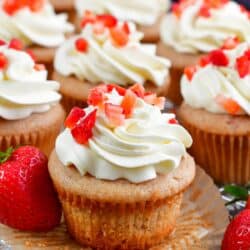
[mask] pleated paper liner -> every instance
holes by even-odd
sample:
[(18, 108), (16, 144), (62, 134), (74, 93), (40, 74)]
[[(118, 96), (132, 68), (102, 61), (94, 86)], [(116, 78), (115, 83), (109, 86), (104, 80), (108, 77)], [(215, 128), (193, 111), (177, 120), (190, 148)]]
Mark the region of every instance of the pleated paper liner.
[[(197, 172), (195, 180), (186, 193), (185, 193), (180, 216), (178, 219), (176, 228), (169, 238), (165, 240), (162, 244), (151, 248), (150, 250), (183, 250), (187, 249), (198, 250), (204, 249), (213, 250), (220, 249), (221, 242), (225, 228), (229, 222), (228, 217), (228, 213), (221, 198), (219, 191), (211, 179), (201, 168), (197, 167)], [(67, 232), (66, 226), (62, 222), (61, 226), (50, 232), (46, 233), (41, 233), (23, 232), (11, 229), (3, 225), (0, 225), (0, 250), (7, 250), (12, 249), (15, 250), (27, 250), (25, 249), (40, 250), (91, 250), (90, 248), (82, 247), (80, 246), (72, 240)]]

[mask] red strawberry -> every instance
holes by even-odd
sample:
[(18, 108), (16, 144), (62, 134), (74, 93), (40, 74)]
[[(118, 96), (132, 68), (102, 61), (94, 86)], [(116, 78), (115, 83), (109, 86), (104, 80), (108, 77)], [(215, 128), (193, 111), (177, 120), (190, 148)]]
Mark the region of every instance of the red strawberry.
[(129, 35), (130, 34), (130, 30), (129, 25), (127, 22), (124, 22), (122, 27), (123, 29), (126, 33), (127, 34)]
[(250, 209), (246, 209), (241, 212), (232, 220), (227, 229), (225, 233), (224, 238), (222, 242), (222, 250), (249, 250), (250, 248)]
[(97, 15), (97, 21), (102, 22), (104, 26), (108, 28), (112, 28), (116, 26), (118, 22), (116, 18), (114, 16), (107, 14), (103, 14), (101, 15)]
[(85, 116), (85, 111), (82, 109), (78, 107), (73, 107), (65, 121), (65, 127), (69, 128), (73, 128), (79, 120)]
[(201, 16), (207, 18), (211, 16), (210, 9), (210, 7), (206, 4), (204, 3), (200, 8), (199, 12), (199, 16)]
[(9, 44), (9, 48), (11, 48), (17, 50), (22, 50), (24, 46), (23, 45), (22, 41), (18, 40), (20, 39), (13, 38), (10, 42)]
[(129, 117), (132, 113), (134, 108), (135, 108), (137, 100), (137, 96), (132, 91), (128, 89), (126, 92), (126, 93), (122, 101), (121, 106), (123, 108), (123, 112), (125, 116), (125, 117)]
[(229, 60), (225, 54), (221, 49), (220, 49), (212, 51), (209, 55), (210, 61), (210, 62), (216, 66), (227, 66), (229, 62)]
[(118, 27), (115, 27), (110, 29), (110, 34), (113, 41), (115, 45), (122, 47), (127, 45), (125, 44), (127, 44), (129, 40), (129, 36), (128, 35), (122, 28)]
[(83, 18), (82, 18), (80, 26), (83, 28), (88, 24), (91, 23), (89, 24), (94, 24), (96, 22), (96, 18), (95, 14), (90, 11), (85, 11)]
[(145, 93), (145, 90), (142, 84), (137, 83), (135, 84), (128, 89), (132, 90), (138, 97), (143, 98)]
[(8, 62), (8, 60), (5, 55), (1, 52), (0, 53), (0, 70), (5, 68), (7, 66)]
[(199, 65), (200, 67), (204, 67), (210, 63), (210, 59), (209, 56), (202, 56), (199, 61)]
[(1, 162), (0, 169), (0, 222), (14, 228), (22, 230), (41, 231), (47, 231), (52, 229), (60, 223), (61, 215), (61, 207), (48, 172), (47, 160), (46, 156), (33, 146), (24, 146), (14, 150), (13, 154), (9, 149), (5, 154), (1, 152), (0, 157)]
[(6, 42), (5, 41), (0, 39), (0, 46), (6, 45)]
[(105, 103), (105, 113), (111, 124), (111, 126), (119, 126), (123, 124), (124, 122), (125, 117), (123, 113), (123, 108), (118, 105), (116, 105), (109, 103)]
[(248, 57), (248, 54), (244, 55), (236, 59), (236, 68), (238, 72), (240, 77), (243, 78), (249, 74), (250, 74), (250, 61)]
[(4, 0), (3, 3), (3, 8), (6, 13), (10, 15), (16, 14), (14, 13), (19, 10), (19, 9), (23, 7), (22, 1), (18, 0), (20, 1), (14, 0)]
[(229, 50), (233, 49), (238, 45), (240, 41), (239, 41), (238, 37), (229, 37), (229, 38), (225, 40), (224, 44), (222, 45), (222, 49)]
[(184, 73), (190, 82), (193, 78), (193, 77), (197, 70), (197, 67), (195, 66), (188, 66), (190, 67), (187, 67), (184, 69)]
[(178, 124), (178, 122), (175, 118), (171, 118), (168, 122), (170, 124)]
[(114, 88), (116, 90), (119, 95), (124, 96), (126, 92), (126, 89), (115, 84), (108, 84), (107, 87), (108, 88), (108, 92), (111, 92)]
[(28, 5), (31, 11), (36, 12), (40, 11), (43, 7), (45, 2), (44, 0), (28, 0)]
[(88, 42), (83, 38), (78, 38), (75, 42), (75, 47), (77, 50), (77, 51), (85, 53), (86, 51), (87, 53), (88, 47)]
[(91, 112), (74, 127), (71, 131), (71, 133), (75, 140), (80, 144), (86, 144), (88, 141), (93, 135), (92, 130), (95, 124), (96, 118), (96, 114), (97, 110), (94, 110)]
[(100, 85), (90, 90), (90, 91), (87, 102), (88, 102), (89, 106), (90, 105), (96, 106), (103, 103), (105, 99), (105, 93), (109, 91), (108, 90), (107, 85), (101, 84), (103, 85)]

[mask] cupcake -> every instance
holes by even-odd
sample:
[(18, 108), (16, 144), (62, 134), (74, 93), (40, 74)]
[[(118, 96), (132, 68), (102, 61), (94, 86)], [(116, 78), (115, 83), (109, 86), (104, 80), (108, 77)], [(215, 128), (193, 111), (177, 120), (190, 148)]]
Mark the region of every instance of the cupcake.
[(180, 80), (184, 67), (197, 63), (200, 57), (201, 56), (221, 47), (225, 44), (227, 45), (236, 41), (242, 42), (246, 42), (250, 41), (250, 14), (244, 7), (232, 1), (226, 0), (220, 0), (216, 1), (210, 0), (188, 0), (186, 1), (181, 1), (177, 4), (173, 4), (172, 12), (165, 17), (161, 26), (161, 41), (158, 45), (158, 54), (166, 57), (170, 59), (173, 66), (170, 72), (171, 78), (171, 82), (169, 90), (168, 97), (177, 104), (180, 104), (182, 100), (180, 93)]
[(99, 249), (146, 249), (162, 241), (174, 230), (177, 218), (180, 212), (180, 207), (183, 193), (188, 187), (194, 178), (195, 172), (195, 165), (193, 160), (186, 152), (185, 147), (191, 146), (192, 140), (187, 131), (176, 122), (174, 114), (160, 113), (164, 103), (164, 98), (158, 97), (152, 93), (146, 93), (141, 85), (137, 84), (127, 90), (114, 85), (102, 85), (91, 90), (88, 101), (89, 105), (86, 109), (73, 108), (65, 122), (66, 128), (57, 138), (55, 150), (52, 154), (49, 161), (49, 171), (63, 207), (66, 224), (71, 235), (81, 244)]
[(115, 82), (123, 86), (127, 86), (137, 82), (143, 83), (146, 89), (164, 95), (167, 91), (169, 81), (168, 74), (168, 69), (171, 63), (166, 59), (162, 58), (155, 55), (156, 50), (156, 46), (151, 44), (141, 44), (142, 33), (138, 32), (134, 24), (129, 22), (118, 22), (116, 18), (112, 16), (95, 15), (88, 12), (82, 22), (83, 26), (82, 33), (71, 38), (66, 41), (60, 46), (55, 55), (53, 79), (61, 83), (60, 91), (63, 96), (63, 105), (68, 112), (74, 106), (85, 106), (90, 87), (101, 82), (108, 83)]
[(67, 14), (56, 15), (50, 2), (46, 0), (26, 0), (22, 1), (16, 0), (3, 0), (0, 4), (0, 24), (1, 26), (0, 39), (7, 41), (9, 41), (14, 38), (18, 38), (27, 48), (31, 50), (36, 57), (39, 63), (50, 64), (53, 60), (55, 50), (65, 39), (66, 34), (72, 33), (74, 29), (73, 25), (67, 22)]
[(77, 13), (76, 18), (76, 23), (79, 28), (79, 22), (84, 12), (89, 10), (97, 14), (109, 14), (114, 16), (118, 19), (124, 21), (130, 21), (134, 22), (137, 26), (138, 30), (144, 34), (143, 42), (157, 42), (160, 37), (160, 23), (162, 18), (168, 9), (170, 5), (170, 0), (149, 0), (145, 1), (141, 0), (128, 0), (130, 1), (122, 0), (75, 0), (75, 8)]
[(30, 144), (36, 146), (42, 150), (45, 154), (49, 155), (54, 146), (55, 139), (60, 131), (65, 115), (62, 107), (58, 103), (60, 100), (59, 87), (59, 83), (47, 80), (47, 72), (42, 64), (36, 64), (29, 54), (12, 47), (12, 44), (0, 45), (0, 133), (0, 151), (4, 151), (11, 146), (13, 147)]
[(249, 182), (250, 178), (250, 95), (250, 47), (249, 43), (242, 43), (233, 48), (226, 50), (214, 50), (207, 56), (201, 59), (199, 65), (193, 66), (185, 69), (185, 73), (181, 80), (181, 91), (184, 101), (178, 110), (178, 114), (180, 121), (191, 134), (193, 138), (194, 142), (191, 148), (190, 152), (198, 163), (219, 183), (232, 183), (245, 184)]

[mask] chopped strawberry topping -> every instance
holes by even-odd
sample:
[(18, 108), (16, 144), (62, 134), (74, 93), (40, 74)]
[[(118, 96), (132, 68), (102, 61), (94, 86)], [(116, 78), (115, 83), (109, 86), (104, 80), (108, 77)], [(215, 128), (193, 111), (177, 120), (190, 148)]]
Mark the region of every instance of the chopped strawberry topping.
[(90, 24), (88, 23), (92, 24), (96, 22), (96, 18), (95, 14), (90, 11), (86, 10), (88, 11), (85, 11), (82, 19), (81, 22), (80, 26), (83, 28), (88, 24)]
[(34, 60), (32, 61), (36, 61), (36, 57), (33, 51), (29, 49), (26, 49), (26, 53)]
[(143, 98), (145, 93), (145, 90), (142, 84), (137, 83), (135, 84), (128, 89), (132, 90), (138, 97)]
[(75, 42), (75, 47), (77, 51), (85, 53), (86, 51), (87, 53), (88, 47), (88, 42), (83, 38), (78, 38)]
[(7, 66), (8, 62), (7, 58), (5, 56), (1, 51), (0, 53), (0, 69), (3, 69)]
[(112, 28), (116, 26), (118, 22), (116, 18), (113, 16), (108, 14), (104, 14), (102, 15), (97, 15), (97, 21), (101, 22), (103, 23), (105, 27), (110, 28)]
[(124, 28), (119, 27), (115, 27), (110, 29), (110, 34), (113, 41), (116, 46), (120, 46), (121, 47), (126, 46), (129, 40), (129, 36), (128, 35), (123, 29)]
[(77, 122), (85, 116), (85, 111), (82, 109), (78, 107), (73, 107), (65, 121), (64, 125), (68, 128), (72, 128), (76, 126)]
[(120, 95), (124, 96), (126, 93), (126, 89), (122, 87), (115, 84), (108, 84), (107, 86), (108, 92), (112, 92), (113, 89), (115, 89), (119, 95)]
[(145, 94), (143, 98), (146, 103), (153, 105), (155, 102), (155, 100), (157, 97), (155, 93), (148, 92), (150, 93), (145, 93)]
[(125, 115), (123, 113), (123, 108), (118, 105), (111, 104), (109, 103), (105, 103), (105, 113), (110, 122), (112, 126), (119, 126), (123, 125), (125, 119)]
[(240, 42), (238, 37), (229, 37), (229, 38), (225, 40), (224, 44), (222, 45), (222, 49), (229, 50), (234, 49)]
[(0, 46), (6, 45), (6, 42), (5, 41), (0, 39)]
[(171, 118), (168, 122), (170, 124), (178, 124), (178, 122), (175, 118)]
[(34, 67), (35, 70), (39, 71), (46, 70), (46, 68), (44, 64), (35, 64)]
[(207, 18), (211, 16), (210, 9), (210, 8), (205, 2), (200, 8), (199, 12), (199, 16), (201, 16)]
[(181, 14), (182, 16), (182, 11), (183, 11), (181, 7), (180, 3), (173, 3), (172, 6), (172, 11), (174, 15), (178, 18), (180, 18)]
[(210, 53), (209, 56), (211, 63), (215, 65), (216, 66), (227, 66), (229, 64), (229, 60), (225, 54), (222, 50), (218, 49), (219, 50), (215, 50)]
[(9, 46), (9, 48), (17, 50), (22, 50), (24, 46), (23, 47), (23, 43), (18, 39), (14, 38), (10, 41)]
[(188, 66), (190, 67), (187, 67), (184, 69), (184, 73), (190, 82), (193, 78), (193, 77), (197, 70), (197, 67), (195, 66)]
[(126, 93), (122, 101), (121, 106), (123, 108), (123, 112), (126, 118), (130, 117), (130, 116), (133, 112), (134, 109), (136, 105), (137, 99), (137, 97), (134, 92), (128, 89), (126, 92)]
[(248, 56), (248, 54), (244, 54), (244, 55), (236, 59), (236, 68), (238, 72), (240, 77), (243, 78), (249, 74), (250, 74), (250, 60)]
[(210, 63), (210, 59), (209, 56), (202, 56), (199, 61), (199, 65), (200, 67), (204, 67)]
[(241, 108), (238, 103), (231, 98), (227, 98), (222, 95), (217, 95), (215, 99), (217, 103), (223, 107), (228, 113), (234, 115), (240, 111), (241, 109)]
[(92, 130), (95, 124), (96, 120), (96, 114), (97, 110), (94, 110), (88, 114), (84, 119), (81, 119), (71, 131), (71, 133), (75, 140), (80, 144), (86, 144), (88, 141), (93, 135), (93, 134)]
[(30, 9), (34, 12), (36, 12), (40, 11), (43, 7), (45, 3), (45, 0), (28, 0), (28, 4)]
[(126, 22), (125, 21), (122, 27), (125, 32), (125, 33), (129, 35), (130, 33), (130, 31), (129, 24)]
[(90, 90), (89, 96), (88, 97), (88, 101), (87, 101), (89, 105), (97, 106), (101, 104), (105, 101), (105, 93), (109, 91), (108, 90), (107, 86), (103, 84), (104, 85), (100, 85)]

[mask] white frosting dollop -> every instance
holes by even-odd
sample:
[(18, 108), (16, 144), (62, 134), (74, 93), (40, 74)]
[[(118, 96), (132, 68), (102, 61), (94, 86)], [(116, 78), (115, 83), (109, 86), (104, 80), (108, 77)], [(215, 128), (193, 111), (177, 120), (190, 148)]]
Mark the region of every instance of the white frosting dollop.
[(202, 68), (200, 66), (197, 71), (194, 75), (191, 81), (184, 74), (181, 80), (181, 92), (184, 99), (186, 103), (195, 108), (203, 108), (210, 112), (217, 113), (228, 113), (216, 100), (218, 96), (222, 96), (233, 99), (242, 109), (246, 113), (250, 116), (250, 76), (249, 74), (242, 78), (240, 77), (238, 72), (235, 67), (236, 59), (244, 54), (245, 51), (250, 47), (248, 43), (244, 43), (239, 45), (233, 50), (225, 50), (224, 52), (229, 59), (229, 65), (225, 67), (220, 67), (210, 64)]
[(240, 7), (237, 3), (230, 1), (219, 8), (210, 10), (211, 17), (203, 17), (198, 14), (204, 0), (195, 0), (195, 2), (186, 8), (178, 19), (173, 13), (167, 15), (163, 21), (161, 27), (161, 38), (164, 43), (172, 47), (179, 52), (193, 53), (206, 52), (219, 48), (227, 38), (236, 36), (243, 42), (250, 42), (250, 21), (247, 14), (242, 12)]
[(10, 49), (6, 46), (0, 46), (0, 53), (4, 54), (8, 61), (8, 65), (4, 70), (0, 70), (0, 117), (9, 120), (14, 120), (26, 118), (33, 113), (44, 112), (49, 110), (54, 104), (58, 103), (61, 98), (57, 91), (59, 90), (59, 83), (47, 80), (47, 70), (39, 70), (34, 69), (35, 64), (31, 57), (26, 52)]
[(32, 11), (27, 7), (21, 9), (12, 15), (8, 15), (3, 9), (3, 1), (0, 1), (0, 39), (7, 41), (9, 41), (13, 38), (17, 38), (23, 41), (26, 46), (33, 44), (46, 47), (56, 47), (60, 45), (65, 39), (65, 34), (68, 33), (73, 32), (74, 28), (73, 25), (67, 22), (67, 14), (56, 14), (51, 4), (47, 0), (41, 10), (36, 12)]
[(90, 10), (97, 14), (101, 14), (106, 13), (110, 14), (116, 17), (121, 20), (128, 21), (132, 21), (138, 24), (149, 26), (154, 24), (159, 16), (165, 12), (166, 12), (170, 5), (170, 0), (134, 0), (130, 1), (124, 0), (75, 0), (75, 7), (78, 14), (81, 17), (86, 10)]
[[(56, 152), (61, 162), (66, 166), (73, 164), (82, 175), (88, 173), (99, 179), (112, 180), (123, 178), (135, 183), (147, 181), (156, 178), (157, 174), (166, 174), (178, 167), (182, 158), (186, 152), (185, 147), (191, 146), (192, 140), (187, 131), (181, 126), (177, 124), (169, 124), (168, 121), (174, 117), (174, 114), (163, 114), (158, 107), (147, 104), (143, 100), (138, 98), (136, 106), (131, 117), (125, 120), (124, 124), (115, 128), (111, 128), (103, 113), (99, 109), (97, 113), (97, 119), (93, 131), (93, 136), (89, 141), (88, 145), (79, 145), (72, 136), (69, 129), (65, 129), (59, 136), (56, 141)], [(111, 95), (107, 95), (108, 98), (107, 102), (119, 105), (122, 99), (113, 89)], [(92, 106), (85, 109), (86, 113), (94, 109)]]
[[(107, 28), (104, 33), (100, 35), (95, 34), (93, 30), (93, 26), (88, 24), (83, 30), (82, 34), (71, 38), (62, 44), (57, 51), (55, 56), (54, 65), (56, 71), (65, 76), (74, 75), (81, 80), (85, 79), (92, 83), (107, 82), (115, 82), (121, 85), (127, 85), (136, 82), (145, 83), (146, 81), (150, 81), (156, 85), (159, 86), (163, 85), (168, 75), (168, 68), (171, 66), (169, 60), (156, 56), (156, 45), (146, 45), (139, 42), (142, 36), (142, 34), (136, 31), (136, 29), (133, 23), (129, 23), (130, 29), (129, 41), (126, 46), (120, 47), (113, 45)], [(77, 51), (75, 47), (75, 41), (81, 37), (88, 41), (88, 51), (84, 53)]]

